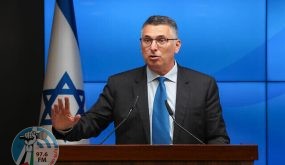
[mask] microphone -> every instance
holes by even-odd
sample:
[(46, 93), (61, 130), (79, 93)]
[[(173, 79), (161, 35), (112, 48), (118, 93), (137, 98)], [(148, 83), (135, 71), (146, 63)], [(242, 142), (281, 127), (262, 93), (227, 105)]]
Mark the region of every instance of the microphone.
[(204, 144), (206, 144), (204, 142), (190, 132), (181, 125), (180, 124), (176, 122), (173, 112), (170, 107), (166, 99), (165, 102), (166, 108), (169, 114), (172, 118), (175, 124), (178, 126), (184, 131), (197, 140), (199, 143)]
[(100, 144), (100, 145), (104, 143), (118, 128), (127, 120), (131, 113), (135, 108), (136, 105), (138, 101), (139, 96), (136, 96), (136, 98), (129, 111), (126, 117), (112, 130), (114, 131), (112, 131), (104, 138)]

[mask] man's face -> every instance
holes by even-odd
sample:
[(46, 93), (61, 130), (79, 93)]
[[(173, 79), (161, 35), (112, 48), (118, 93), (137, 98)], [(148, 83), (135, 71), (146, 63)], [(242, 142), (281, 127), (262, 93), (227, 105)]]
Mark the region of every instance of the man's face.
[(142, 30), (142, 35), (141, 48), (144, 60), (150, 69), (160, 75), (164, 75), (171, 70), (174, 65), (174, 60), (175, 62), (174, 56), (176, 52), (177, 54), (179, 50), (181, 45), (181, 41), (179, 40), (171, 40), (165, 41), (167, 42), (162, 45), (161, 45), (154, 40), (152, 42), (149, 46), (146, 46), (143, 42), (144, 39), (162, 39), (160, 38), (167, 39), (176, 39), (177, 37), (175, 34), (173, 29), (167, 25), (146, 25)]

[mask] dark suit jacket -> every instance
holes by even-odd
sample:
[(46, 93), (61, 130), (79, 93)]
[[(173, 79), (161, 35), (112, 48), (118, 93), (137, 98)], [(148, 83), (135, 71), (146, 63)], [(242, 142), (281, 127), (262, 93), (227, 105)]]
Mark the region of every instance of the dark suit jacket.
[[(97, 101), (93, 106), (81, 119), (78, 124), (74, 126), (72, 130), (64, 136), (53, 129), (53, 132), (57, 138), (63, 138), (70, 141), (97, 136), (113, 121), (116, 127), (127, 115), (136, 97), (139, 96), (139, 98), (135, 108), (132, 112), (127, 120), (116, 131), (116, 144), (150, 144), (150, 128), (148, 103), (146, 66), (115, 75), (111, 76), (99, 97)], [(225, 126), (222, 114), (217, 85), (214, 79), (206, 75), (190, 69), (182, 67), (178, 65), (177, 91), (176, 102), (176, 108), (175, 115), (176, 121), (201, 140), (206, 143), (230, 143)], [(200, 143), (176, 125), (174, 127), (173, 144), (183, 144)]]

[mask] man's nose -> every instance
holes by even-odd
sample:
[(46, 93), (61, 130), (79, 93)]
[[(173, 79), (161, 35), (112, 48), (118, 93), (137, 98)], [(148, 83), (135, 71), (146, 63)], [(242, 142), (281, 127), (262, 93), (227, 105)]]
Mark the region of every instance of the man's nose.
[(150, 49), (153, 50), (157, 50), (158, 49), (158, 45), (156, 41), (157, 40), (153, 40), (150, 46)]

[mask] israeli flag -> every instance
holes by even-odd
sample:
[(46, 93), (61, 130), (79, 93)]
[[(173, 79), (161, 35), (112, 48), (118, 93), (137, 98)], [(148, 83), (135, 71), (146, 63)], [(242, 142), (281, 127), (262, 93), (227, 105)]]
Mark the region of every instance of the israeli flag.
[[(47, 63), (43, 90), (42, 95), (41, 111), (40, 116), (39, 125), (51, 131), (51, 110), (54, 103), (57, 103), (57, 99), (60, 98), (68, 97), (70, 101), (70, 108), (72, 115), (81, 114), (85, 111), (85, 93), (84, 95), (81, 65), (78, 40), (76, 26), (74, 11), (73, 0), (56, 0), (52, 27), (50, 43), (48, 53), (48, 59)], [(74, 142), (60, 142), (58, 143), (65, 144), (74, 144)], [(89, 143), (89, 140), (84, 140), (78, 143)]]

